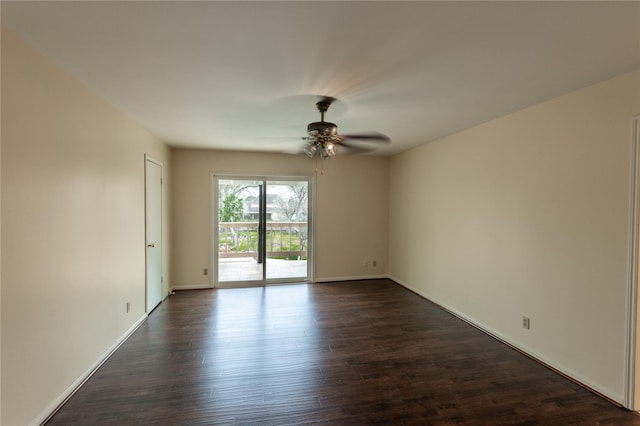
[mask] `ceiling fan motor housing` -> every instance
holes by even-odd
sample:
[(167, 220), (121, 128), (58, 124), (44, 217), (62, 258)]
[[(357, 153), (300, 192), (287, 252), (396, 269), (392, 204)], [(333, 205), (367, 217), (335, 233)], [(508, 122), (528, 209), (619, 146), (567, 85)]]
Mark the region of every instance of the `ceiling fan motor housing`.
[(337, 125), (330, 122), (321, 121), (319, 122), (313, 122), (308, 125), (308, 133), (313, 136), (317, 135), (328, 136), (337, 136)]

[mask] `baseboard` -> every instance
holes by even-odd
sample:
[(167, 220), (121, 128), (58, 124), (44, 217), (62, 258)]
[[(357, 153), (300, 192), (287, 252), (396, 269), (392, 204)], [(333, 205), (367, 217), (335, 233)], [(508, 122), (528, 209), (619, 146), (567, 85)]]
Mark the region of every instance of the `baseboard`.
[(172, 287), (170, 289), (170, 293), (174, 291), (185, 290), (194, 290), (207, 289), (211, 289), (212, 285), (208, 283), (204, 284), (191, 284)]
[(217, 284), (215, 288), (220, 289), (225, 289), (244, 288), (263, 287), (266, 285), (260, 281), (248, 281), (246, 282), (222, 282)]
[(331, 282), (342, 281), (357, 281), (361, 280), (380, 279), (388, 278), (388, 275), (384, 274), (378, 275), (354, 276), (330, 277), (315, 278), (314, 282), (319, 283)]
[(147, 318), (146, 313), (139, 319), (111, 346), (104, 352), (102, 356), (77, 379), (57, 398), (33, 420), (32, 425), (44, 425), (77, 391), (109, 358), (115, 352), (144, 322)]
[[(335, 282), (344, 281), (353, 281), (389, 278), (387, 274), (381, 274), (379, 275), (353, 276), (329, 277), (317, 278), (312, 282), (317, 283)], [(259, 287), (263, 286), (262, 282), (256, 282), (253, 284), (250, 282), (234, 282), (229, 284), (220, 282), (216, 288), (243, 288), (253, 286)], [(182, 290), (198, 290), (215, 288), (208, 284), (195, 284), (191, 285), (183, 285), (170, 288), (170, 293)], [(283, 282), (282, 285), (293, 284), (300, 282), (298, 281), (294, 281), (290, 282)], [(281, 285), (273, 283), (269, 285)]]
[(604, 398), (617, 405), (623, 406), (624, 402), (624, 395), (614, 393), (595, 384), (591, 383), (589, 379), (565, 366), (561, 365), (528, 347), (493, 329), (485, 324), (470, 317), (445, 304), (426, 296), (410, 285), (398, 279), (391, 274), (388, 278), (423, 298), (435, 304), (444, 310), (467, 323), (486, 334), (499, 341), (570, 380), (592, 392)]

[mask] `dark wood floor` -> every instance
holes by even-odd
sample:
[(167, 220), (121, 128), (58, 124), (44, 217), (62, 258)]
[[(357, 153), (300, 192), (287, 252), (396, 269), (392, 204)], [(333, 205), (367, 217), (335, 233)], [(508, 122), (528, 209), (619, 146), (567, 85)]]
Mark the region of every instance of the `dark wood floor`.
[(323, 424), (340, 425), (384, 424), (389, 425), (573, 425), (640, 425), (640, 417), (608, 402), (479, 331), (387, 279), (344, 283), (282, 286), (262, 288), (187, 291), (177, 292), (153, 312), (148, 319), (47, 424), (52, 425), (249, 425)]

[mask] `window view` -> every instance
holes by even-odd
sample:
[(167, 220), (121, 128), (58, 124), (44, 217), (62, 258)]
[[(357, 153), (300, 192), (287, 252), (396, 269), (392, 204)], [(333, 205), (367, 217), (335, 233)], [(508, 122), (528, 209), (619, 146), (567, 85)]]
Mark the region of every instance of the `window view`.
[(218, 282), (232, 281), (293, 280), (303, 280), (307, 279), (308, 241), (308, 214), (309, 208), (308, 181), (218, 179), (218, 231), (217, 235), (218, 255)]

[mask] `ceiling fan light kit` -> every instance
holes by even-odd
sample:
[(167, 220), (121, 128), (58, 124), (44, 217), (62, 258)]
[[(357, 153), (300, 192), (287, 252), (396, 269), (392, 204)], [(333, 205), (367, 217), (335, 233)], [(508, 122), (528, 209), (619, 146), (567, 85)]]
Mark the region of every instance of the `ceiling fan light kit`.
[(317, 147), (315, 143), (309, 143), (303, 150), (306, 155), (310, 158), (313, 158), (317, 151)]
[(310, 158), (314, 157), (316, 153), (323, 159), (327, 159), (337, 153), (336, 145), (331, 142), (325, 142), (315, 141), (309, 143), (303, 150), (306, 155)]

